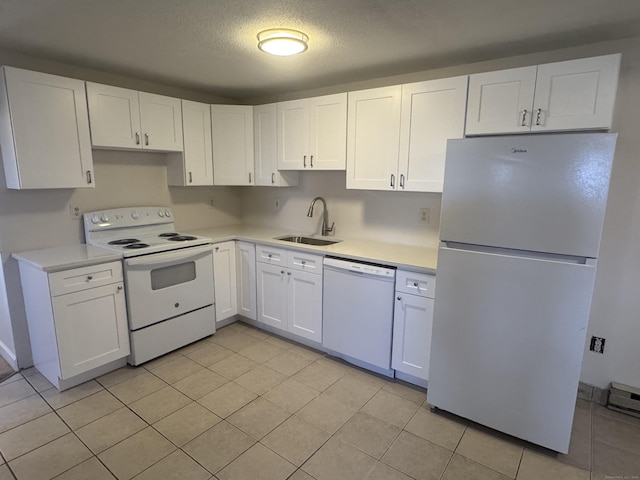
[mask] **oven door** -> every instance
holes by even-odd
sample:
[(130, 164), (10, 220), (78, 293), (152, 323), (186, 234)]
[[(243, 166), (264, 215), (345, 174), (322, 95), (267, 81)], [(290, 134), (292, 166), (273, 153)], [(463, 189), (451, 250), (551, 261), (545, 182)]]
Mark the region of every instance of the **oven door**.
[(134, 330), (214, 304), (212, 249), (210, 245), (200, 247), (193, 247), (125, 259), (125, 275), (129, 323), (130, 329)]

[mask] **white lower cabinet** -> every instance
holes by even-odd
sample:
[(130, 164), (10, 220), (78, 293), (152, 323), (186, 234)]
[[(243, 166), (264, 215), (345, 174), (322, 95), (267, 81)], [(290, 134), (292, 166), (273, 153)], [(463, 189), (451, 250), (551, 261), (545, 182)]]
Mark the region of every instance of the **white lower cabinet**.
[(398, 270), (396, 278), (396, 295), (394, 315), (392, 358), (392, 367), (396, 372), (396, 377), (421, 386), (427, 387), (432, 332), (435, 282), (435, 276), (424, 274)]
[(60, 390), (67, 389), (125, 364), (130, 349), (125, 297), (121, 261), (113, 262), (49, 273), (23, 262), (19, 263), (34, 364), (38, 371)]
[(258, 314), (258, 321), (270, 326), (309, 340), (320, 343), (322, 339), (322, 256), (301, 252), (258, 245), (256, 249), (257, 262), (256, 266)]
[(236, 247), (237, 285), (237, 297), (238, 313), (244, 317), (253, 320), (257, 319), (256, 277), (256, 263), (255, 244), (247, 242), (237, 241)]
[(215, 296), (215, 311), (217, 324), (238, 314), (237, 282), (236, 261), (236, 248), (235, 241), (229, 241), (213, 245), (214, 290)]

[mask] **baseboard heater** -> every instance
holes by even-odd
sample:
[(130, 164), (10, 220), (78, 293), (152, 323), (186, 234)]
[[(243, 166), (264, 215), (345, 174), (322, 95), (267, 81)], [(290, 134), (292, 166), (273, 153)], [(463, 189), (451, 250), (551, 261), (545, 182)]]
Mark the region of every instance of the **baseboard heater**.
[(607, 408), (640, 418), (640, 388), (637, 388), (614, 382), (612, 382), (611, 385)]

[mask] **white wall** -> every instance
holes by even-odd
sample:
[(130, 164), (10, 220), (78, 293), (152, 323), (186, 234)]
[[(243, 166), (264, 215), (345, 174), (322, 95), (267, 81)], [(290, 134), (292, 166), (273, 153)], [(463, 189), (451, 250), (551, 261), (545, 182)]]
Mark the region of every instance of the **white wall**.
[[(605, 354), (601, 355), (585, 350), (581, 380), (605, 389), (612, 380), (640, 387), (640, 197), (640, 73), (640, 37), (625, 40), (601, 43), (442, 69), (383, 78), (314, 90), (246, 100), (256, 104), (460, 75), (621, 52), (623, 57), (613, 130), (619, 133), (590, 320), (587, 339), (594, 335), (606, 338)], [(331, 217), (336, 223), (338, 237), (342, 234), (411, 244), (436, 246), (440, 196), (408, 193), (347, 191), (344, 187), (344, 174), (305, 172), (301, 177), (300, 186), (275, 192), (269, 189), (253, 189), (243, 194), (243, 221), (280, 226), (303, 231), (318, 231), (319, 224), (305, 217), (309, 201), (316, 195), (324, 195), (327, 200)], [(417, 223), (418, 213), (420, 207), (431, 207), (432, 223), (427, 226)], [(280, 212), (273, 212), (272, 199), (276, 197), (283, 199), (284, 206)]]

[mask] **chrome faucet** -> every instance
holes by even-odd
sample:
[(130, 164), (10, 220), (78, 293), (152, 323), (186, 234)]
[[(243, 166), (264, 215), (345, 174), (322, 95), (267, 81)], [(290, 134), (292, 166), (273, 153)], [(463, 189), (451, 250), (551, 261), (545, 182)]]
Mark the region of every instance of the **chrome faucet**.
[(321, 229), (322, 229), (322, 236), (326, 236), (333, 232), (335, 223), (332, 223), (331, 227), (328, 227), (328, 213), (327, 209), (326, 202), (323, 197), (317, 197), (312, 200), (307, 214), (308, 218), (313, 216), (313, 211), (316, 201), (321, 201), (323, 208), (323, 217)]

